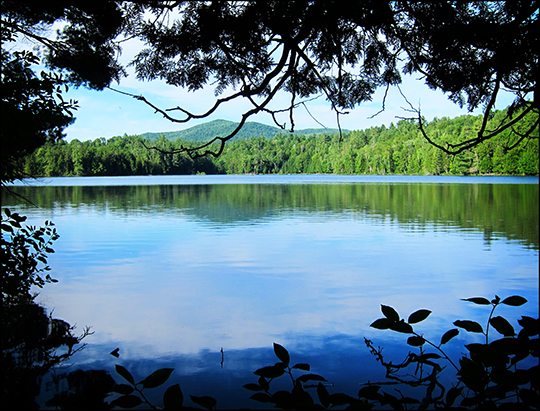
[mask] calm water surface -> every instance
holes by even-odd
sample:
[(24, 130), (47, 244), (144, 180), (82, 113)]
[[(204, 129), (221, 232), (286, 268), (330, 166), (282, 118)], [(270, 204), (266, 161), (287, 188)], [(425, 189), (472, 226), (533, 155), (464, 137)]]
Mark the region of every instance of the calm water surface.
[[(538, 316), (539, 239), (538, 178), (457, 177), (289, 176), (171, 176), (151, 177), (54, 178), (30, 182), (11, 188), (37, 204), (39, 208), (12, 197), (3, 197), (1, 204), (28, 216), (31, 223), (41, 225), (45, 219), (53, 220), (61, 237), (48, 261), (59, 283), (45, 286), (37, 300), (53, 311), (54, 315), (82, 328), (88, 324), (96, 333), (86, 339), (88, 347), (73, 360), (78, 367), (99, 367), (113, 371), (114, 363), (122, 363), (141, 379), (160, 366), (176, 368), (170, 382), (179, 382), (185, 395), (211, 395), (218, 400), (218, 408), (258, 407), (241, 385), (257, 381), (252, 371), (275, 362), (271, 342), (278, 342), (290, 350), (293, 362), (307, 362), (336, 386), (335, 392), (357, 393), (359, 383), (384, 377), (363, 343), (363, 336), (387, 347), (399, 343), (406, 354), (405, 335), (370, 329), (369, 324), (381, 316), (380, 304), (391, 305), (405, 318), (420, 307), (434, 311), (430, 318), (417, 328), (436, 341), (458, 319), (474, 319), (484, 324), (488, 314), (487, 308), (464, 303), (460, 298), (524, 295), (530, 302), (521, 308), (502, 307), (499, 313), (514, 321), (522, 315)], [(455, 342), (456, 347), (475, 338), (463, 333)], [(107, 354), (119, 346), (120, 360)], [(224, 364), (219, 350), (224, 347)]]

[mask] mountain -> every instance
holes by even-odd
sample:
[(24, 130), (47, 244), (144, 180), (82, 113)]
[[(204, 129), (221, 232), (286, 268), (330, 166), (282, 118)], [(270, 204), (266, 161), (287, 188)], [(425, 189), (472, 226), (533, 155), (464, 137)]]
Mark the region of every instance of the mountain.
[[(239, 123), (225, 120), (216, 120), (197, 125), (184, 130), (165, 132), (149, 132), (139, 135), (142, 137), (153, 141), (163, 135), (166, 139), (173, 140), (180, 139), (190, 142), (205, 142), (210, 140), (217, 136), (226, 136), (236, 128)], [(288, 134), (288, 130), (283, 130), (277, 127), (271, 126), (256, 122), (247, 122), (238, 133), (231, 141), (262, 136), (268, 139), (272, 138), (279, 133)], [(339, 129), (318, 128), (318, 129), (311, 128), (309, 129), (296, 130), (293, 134), (299, 135), (318, 134), (323, 133), (334, 134), (339, 132)], [(349, 130), (341, 130), (346, 133)]]

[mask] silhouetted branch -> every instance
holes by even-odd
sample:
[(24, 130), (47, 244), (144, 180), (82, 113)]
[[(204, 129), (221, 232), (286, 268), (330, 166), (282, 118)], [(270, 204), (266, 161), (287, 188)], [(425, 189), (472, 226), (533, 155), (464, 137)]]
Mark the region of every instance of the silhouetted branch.
[(533, 126), (528, 129), (526, 133), (520, 134), (515, 131), (514, 126), (520, 122), (525, 116), (531, 112), (536, 111), (533, 104), (527, 104), (524, 110), (513, 119), (505, 123), (511, 116), (507, 115), (498, 125), (493, 131), (486, 131), (487, 123), (495, 102), (496, 96), (499, 90), (499, 86), (500, 82), (498, 81), (491, 98), (483, 114), (482, 125), (477, 133), (476, 137), (457, 143), (445, 142), (446, 146), (438, 143), (431, 139), (426, 131), (424, 121), (422, 117), (420, 109), (416, 109), (406, 98), (400, 90), (400, 92), (411, 108), (404, 110), (416, 113), (416, 118), (418, 121), (420, 131), (425, 139), (434, 146), (451, 155), (456, 155), (498, 135), (509, 128), (520, 137), (517, 143), (505, 148), (509, 150), (516, 147), (524, 138), (538, 138), (531, 135), (538, 124), (538, 118)]
[(382, 106), (381, 110), (380, 110), (376, 113), (368, 118), (368, 119), (372, 119), (381, 113), (385, 111), (385, 105), (388, 92), (390, 85), (391, 84), (388, 84), (385, 89), (385, 92), (383, 97)]
[[(111, 87), (109, 88), (114, 91), (134, 98), (146, 104), (154, 109), (156, 113), (160, 113), (168, 120), (179, 123), (185, 123), (192, 119), (198, 119), (208, 117), (223, 103), (241, 97), (247, 98), (254, 107), (243, 114), (240, 122), (232, 132), (225, 136), (217, 136), (203, 144), (192, 147), (181, 146), (180, 148), (172, 150), (164, 150), (157, 147), (150, 147), (143, 145), (148, 149), (152, 149), (164, 154), (171, 154), (186, 153), (192, 159), (208, 155), (218, 157), (223, 151), (225, 143), (237, 135), (249, 117), (260, 112), (270, 113), (275, 123), (281, 128), (285, 127), (277, 122), (276, 114), (282, 112), (288, 112), (291, 123), (291, 133), (294, 129), (293, 111), (300, 105), (304, 105), (308, 101), (318, 98), (319, 96), (300, 102), (296, 102), (296, 93), (292, 93), (291, 101), (288, 107), (283, 109), (273, 110), (267, 108), (268, 104), (272, 101), (278, 91), (282, 89), (286, 81), (290, 79), (297, 70), (301, 57), (298, 51), (303, 52), (300, 48), (289, 49), (284, 45), (280, 61), (276, 66), (257, 87), (244, 86), (242, 90), (227, 97), (216, 100), (214, 106), (203, 114), (194, 114), (180, 107), (161, 109), (142, 96), (115, 89)], [(269, 87), (271, 81), (279, 75), (286, 66), (286, 71), (282, 74), (277, 83), (269, 89), (265, 98), (261, 103), (257, 103), (253, 97), (260, 94)], [(183, 120), (172, 117), (168, 112), (178, 110), (187, 115)], [(342, 131), (338, 116), (341, 114), (334, 104), (332, 106), (337, 115), (337, 120), (341, 139)], [(220, 144), (216, 150), (206, 149), (216, 143)]]
[(508, 150), (511, 150), (519, 145), (525, 138), (532, 139), (537, 139), (540, 137), (536, 136), (531, 136), (532, 133), (535, 129), (538, 130), (540, 123), (540, 117), (538, 117), (532, 126), (528, 129), (526, 133), (522, 134), (517, 131), (512, 127), (512, 132), (520, 137), (515, 143), (510, 146), (504, 147)]

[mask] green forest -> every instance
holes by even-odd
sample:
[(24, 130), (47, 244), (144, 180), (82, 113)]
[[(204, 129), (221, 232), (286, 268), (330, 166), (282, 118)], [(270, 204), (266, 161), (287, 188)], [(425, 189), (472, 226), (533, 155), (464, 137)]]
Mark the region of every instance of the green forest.
[[(271, 138), (262, 136), (240, 139), (228, 142), (221, 156), (215, 158), (210, 156), (192, 159), (185, 154), (165, 154), (183, 145), (188, 146), (196, 143), (178, 139), (172, 140), (163, 135), (159, 138), (150, 140), (139, 136), (119, 136), (108, 139), (100, 138), (90, 141), (61, 141), (44, 145), (32, 154), (20, 160), (27, 175), (36, 177), (53, 176), (91, 176), (205, 174), (372, 174), (378, 175), (399, 174), (424, 175), (539, 175), (538, 129), (534, 130), (533, 139), (526, 139), (511, 150), (504, 148), (513, 146), (519, 137), (509, 129), (473, 148), (456, 155), (449, 155), (427, 142), (421, 133), (416, 120), (401, 120), (396, 124), (340, 133), (333, 132), (305, 135), (279, 133)], [(447, 118), (435, 119), (424, 126), (426, 131), (432, 140), (458, 141), (475, 136), (482, 123), (482, 116), (465, 115), (452, 119)], [(488, 124), (488, 129), (494, 129), (506, 115), (506, 110), (494, 112)], [(521, 122), (520, 128), (526, 129), (537, 118), (532, 113)], [(146, 147), (155, 147), (160, 150), (153, 150)]]

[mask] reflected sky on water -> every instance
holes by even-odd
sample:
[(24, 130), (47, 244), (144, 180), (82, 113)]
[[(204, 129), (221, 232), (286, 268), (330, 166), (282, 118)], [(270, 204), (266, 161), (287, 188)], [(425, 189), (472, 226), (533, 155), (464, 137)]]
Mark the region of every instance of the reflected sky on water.
[[(89, 345), (78, 358), (79, 364), (110, 361), (107, 353), (120, 346), (123, 361), (134, 361), (132, 366), (184, 358), (173, 368), (187, 376), (188, 364), (200, 364), (212, 357), (211, 365), (201, 366), (201, 375), (218, 365), (221, 346), (229, 355), (230, 384), (235, 370), (253, 370), (273, 363), (272, 342), (279, 342), (297, 355), (329, 360), (323, 368), (330, 374), (332, 366), (368, 356), (363, 336), (384, 344), (405, 343), (404, 335), (370, 329), (369, 324), (381, 316), (380, 304), (391, 305), (404, 317), (421, 308), (433, 310), (432, 316), (417, 328), (436, 340), (458, 319), (474, 319), (484, 323), (489, 310), (459, 300), (466, 297), (523, 294), (530, 302), (522, 308), (501, 307), (498, 314), (514, 321), (522, 315), (538, 316), (538, 179), (403, 177), (398, 178), (326, 176), (181, 176), (92, 179), (49, 179), (50, 186), (22, 186), (14, 188), (42, 208), (35, 208), (18, 200), (3, 198), (3, 205), (27, 215), (32, 224), (42, 224), (45, 219), (53, 220), (61, 237), (48, 261), (59, 283), (45, 286), (37, 300), (70, 324), (91, 325), (95, 334), (85, 340)], [(344, 380), (358, 367), (349, 362)]]

